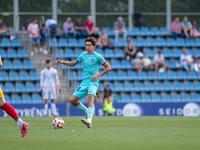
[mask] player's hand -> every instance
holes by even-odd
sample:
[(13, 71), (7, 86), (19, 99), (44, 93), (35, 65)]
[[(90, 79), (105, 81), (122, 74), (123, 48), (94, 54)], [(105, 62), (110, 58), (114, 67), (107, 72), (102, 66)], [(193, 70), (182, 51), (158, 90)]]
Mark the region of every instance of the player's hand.
[(56, 61), (56, 64), (61, 63), (61, 65), (63, 61), (59, 59)]
[(40, 94), (43, 95), (43, 87), (39, 88), (41, 89)]
[(96, 75), (92, 77), (91, 80), (93, 82), (94, 82), (100, 78), (98, 77), (100, 76)]
[(58, 93), (60, 94), (61, 92), (60, 86), (57, 86)]

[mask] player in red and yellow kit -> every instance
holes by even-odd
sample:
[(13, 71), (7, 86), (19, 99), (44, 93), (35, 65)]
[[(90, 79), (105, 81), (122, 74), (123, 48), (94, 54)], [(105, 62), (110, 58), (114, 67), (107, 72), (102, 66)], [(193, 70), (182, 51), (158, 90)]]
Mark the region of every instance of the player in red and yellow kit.
[[(4, 98), (3, 92), (2, 91), (0, 87), (0, 108), (3, 110), (11, 117), (16, 121), (21, 131), (21, 136), (24, 137), (27, 135), (28, 131), (27, 128), (28, 130), (28, 123), (25, 122), (20, 119), (22, 118), (20, 118), (15, 110), (10, 104), (6, 103), (5, 99)], [(3, 65), (3, 63), (0, 55), (0, 67), (4, 66)]]

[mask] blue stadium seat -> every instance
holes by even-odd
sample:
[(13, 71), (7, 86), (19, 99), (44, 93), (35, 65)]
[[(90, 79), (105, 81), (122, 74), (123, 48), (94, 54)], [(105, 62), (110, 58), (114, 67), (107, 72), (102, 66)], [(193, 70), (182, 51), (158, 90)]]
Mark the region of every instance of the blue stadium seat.
[(188, 48), (187, 51), (188, 49), (188, 54), (191, 55), (193, 55), (192, 50)]
[(154, 55), (158, 54), (159, 51), (163, 52), (161, 51), (163, 50), (159, 48), (155, 48), (154, 51)]
[(108, 77), (107, 74), (104, 74), (104, 75), (100, 77), (100, 80), (104, 81), (105, 79), (106, 81)]
[(161, 98), (162, 96), (162, 102), (171, 102), (171, 99), (169, 94), (162, 94)]
[(130, 95), (128, 94), (122, 94), (121, 97), (121, 101), (124, 102), (130, 102), (131, 100)]
[(77, 78), (75, 79), (82, 80), (83, 80), (83, 72), (82, 71), (78, 71)]
[(162, 36), (164, 31), (165, 32), (169, 33), (168, 29), (165, 27), (161, 27), (160, 29), (160, 33)]
[(163, 82), (156, 82), (155, 85), (155, 90), (158, 91), (163, 91), (164, 89), (164, 87)]
[(167, 68), (170, 68), (170, 64), (169, 60), (165, 59), (164, 61)]
[(180, 58), (181, 54), (182, 54), (182, 50), (180, 49), (174, 49), (174, 57), (179, 58)]
[(187, 78), (193, 80), (197, 79), (197, 77), (196, 72), (192, 71), (188, 71), (187, 74)]
[(172, 49), (164, 49), (164, 56), (165, 58), (169, 58), (173, 57), (173, 54)]
[(10, 104), (11, 102), (10, 96), (8, 95), (4, 95), (4, 98), (6, 102)]
[(144, 83), (145, 87), (145, 90), (148, 91), (154, 91), (154, 87), (152, 82), (146, 82)]
[(158, 38), (157, 41), (157, 46), (162, 47), (166, 46), (166, 42), (164, 38)]
[(10, 71), (9, 75), (9, 79), (12, 81), (18, 81), (19, 79), (18, 73), (15, 71)]
[(122, 60), (121, 65), (123, 70), (124, 69), (128, 69), (132, 68), (129, 61), (125, 60)]
[(157, 79), (157, 75), (155, 71), (149, 71), (148, 74), (148, 78), (149, 80), (153, 80)]
[(20, 92), (25, 92), (25, 87), (23, 83), (16, 83), (16, 87), (15, 85), (16, 89), (16, 92), (20, 93), (18, 92), (22, 93)]
[(141, 34), (142, 36), (146, 36), (150, 35), (149, 28), (147, 27), (141, 27)]
[(146, 80), (147, 79), (147, 75), (145, 71), (140, 71), (142, 72), (138, 72), (138, 79), (141, 80)]
[(8, 73), (3, 71), (4, 72), (0, 72), (0, 81), (8, 81), (9, 80), (8, 75)]
[(56, 38), (52, 39), (50, 39), (49, 42), (50, 47), (57, 47), (58, 43)]
[(140, 95), (138, 94), (132, 94), (131, 96), (132, 102), (135, 102), (133, 103), (137, 102), (141, 102)]
[(117, 74), (116, 71), (112, 71), (108, 72), (108, 80), (117, 80), (118, 76), (117, 78)]
[(139, 38), (137, 42), (137, 45), (141, 47), (143, 47), (147, 46), (146, 41), (144, 38)]
[(168, 71), (168, 79), (173, 80), (177, 79), (177, 76), (175, 71)]
[(27, 83), (26, 86), (26, 91), (29, 92), (36, 92), (35, 85), (34, 83)]
[(120, 102), (121, 100), (119, 94), (113, 94), (113, 101), (116, 102)]
[(152, 36), (156, 36), (160, 35), (160, 33), (158, 27), (152, 27), (150, 28), (151, 34)]
[(15, 92), (15, 88), (13, 83), (6, 83), (5, 86), (5, 91), (11, 93)]
[(119, 39), (118, 41), (118, 45), (119, 47), (123, 47), (127, 46), (127, 43), (125, 39)]
[(121, 80), (127, 80), (128, 79), (126, 71), (119, 71), (118, 74), (118, 79)]
[(18, 70), (23, 69), (23, 65), (21, 60), (14, 60), (13, 64), (13, 68)]
[(79, 45), (79, 47), (85, 47), (85, 39), (84, 38), (80, 38), (78, 41)]
[(147, 46), (152, 47), (156, 46), (157, 45), (155, 39), (156, 38), (148, 38), (147, 41)]
[(27, 71), (20, 71), (19, 75), (20, 77), (21, 82), (22, 81), (26, 81), (29, 80), (29, 75)]
[(8, 70), (13, 69), (12, 61), (8, 60), (5, 60), (3, 63), (3, 69), (10, 69)]
[(0, 49), (0, 54), (1, 58), (6, 58), (7, 57), (6, 50), (4, 49)]
[(69, 71), (68, 75), (68, 79), (71, 80), (76, 80), (77, 76), (76, 78), (76, 72), (74, 71)]
[(153, 50), (151, 49), (145, 48), (144, 50), (144, 54), (147, 54), (150, 58), (153, 57)]
[(63, 49), (59, 48), (60, 49), (56, 49), (55, 54), (56, 58), (63, 58), (64, 56), (64, 54)]
[(58, 46), (61, 47), (67, 47), (68, 45), (67, 40), (64, 38), (60, 38), (58, 42)]
[(125, 57), (124, 53), (122, 49), (115, 49), (115, 58), (124, 58)]
[(165, 82), (165, 90), (168, 91), (173, 91), (174, 89), (174, 87), (173, 82)]
[(182, 47), (186, 46), (185, 41), (183, 38), (177, 38), (176, 43), (177, 46)]
[(69, 40), (69, 44), (68, 42), (69, 47), (78, 47), (78, 44), (77, 39), (73, 38), (72, 38), (70, 39)]
[(109, 87), (113, 92), (114, 88), (113, 83), (111, 81), (109, 84)]
[(74, 58), (74, 53), (73, 49), (66, 49), (65, 52), (65, 58)]
[(161, 99), (159, 94), (152, 94), (152, 102), (161, 102)]
[(176, 65), (179, 64), (179, 60), (171, 60), (171, 64), (170, 67), (174, 69), (180, 68)]
[(180, 102), (181, 101), (180, 94), (172, 94), (172, 101), (175, 102)]
[(131, 33), (132, 36), (136, 36), (140, 35), (140, 31), (138, 27), (133, 27)]
[(10, 58), (17, 58), (17, 54), (15, 49), (8, 49), (7, 53), (7, 57)]
[(198, 72), (198, 79), (200, 79), (200, 72)]
[(81, 54), (82, 52), (83, 54), (83, 49), (76, 49), (75, 52), (75, 57), (79, 57)]
[(191, 100), (190, 94), (186, 93), (182, 94), (182, 101), (185, 102), (190, 102)]
[(23, 96), (22, 94), (22, 103), (32, 103), (31, 96), (29, 95), (24, 94)]
[(5, 88), (4, 90), (4, 84), (2, 83), (0, 83), (1, 90), (4, 92)]
[(196, 46), (199, 47), (200, 47), (200, 38), (196, 38)]
[(149, 94), (143, 94), (141, 95), (142, 101), (143, 102), (151, 102), (151, 99)]
[(9, 39), (5, 38), (3, 38), (1, 42), (1, 46), (4, 47), (10, 47), (11, 46), (10, 41)]
[(145, 90), (142, 82), (135, 82), (135, 91), (144, 91)]
[(176, 82), (175, 83), (175, 90), (178, 91), (183, 91), (184, 89), (183, 83), (178, 81)]
[(137, 75), (135, 71), (128, 71), (128, 79), (131, 80), (136, 80), (137, 79)]
[(195, 89), (196, 91), (200, 91), (200, 82), (196, 82), (194, 83)]
[(114, 91), (119, 92), (123, 92), (124, 90), (124, 86), (122, 82), (115, 82), (114, 87), (115, 85), (114, 90)]
[(99, 83), (99, 88), (100, 92), (103, 92), (104, 90), (104, 86), (102, 82)]
[(36, 83), (36, 91), (39, 92), (40, 92), (40, 83)]
[(170, 47), (172, 47), (176, 46), (176, 40), (175, 42), (174, 38), (167, 38), (167, 40), (166, 45)]
[(185, 82), (185, 90), (189, 91), (193, 91), (194, 89), (193, 83), (191, 82)]
[(34, 69), (32, 62), (28, 60), (25, 60), (24, 63), (24, 68), (27, 69)]
[(196, 102), (200, 102), (200, 95), (196, 93), (193, 93), (192, 96), (192, 101)]
[(178, 71), (178, 79), (185, 80), (183, 79), (187, 79), (186, 71)]
[(19, 39), (13, 39), (12, 42), (11, 46), (14, 47), (22, 47), (21, 43)]
[(17, 52), (18, 59), (19, 58), (28, 58), (26, 51), (23, 49), (19, 49)]
[(30, 80), (31, 80), (35, 81), (40, 80), (39, 74), (35, 71), (31, 71), (33, 72), (30, 72)]
[(132, 41), (132, 45), (134, 46), (138, 46), (137, 45), (136, 39), (132, 38), (133, 39), (128, 39)]
[(191, 47), (195, 46), (195, 43), (193, 38), (187, 38), (186, 41), (186, 46)]
[(104, 53), (105, 52), (101, 49), (95, 49), (95, 51), (103, 56), (105, 56)]
[(111, 32), (109, 27), (103, 27), (103, 29), (104, 29), (106, 34), (109, 36)]
[(132, 82), (126, 82), (125, 85), (125, 89), (124, 87), (125, 91), (129, 92), (134, 91), (134, 87)]
[(114, 54), (113, 49), (106, 49), (105, 52), (105, 56), (104, 54), (105, 58), (114, 58)]
[(166, 80), (167, 78), (166, 72), (159, 72), (158, 74), (158, 78), (161, 80)]
[(11, 96), (12, 102), (13, 103), (17, 104), (21, 103), (21, 97), (18, 95), (13, 95)]
[(193, 49), (193, 53), (194, 55), (197, 54), (200, 58), (200, 49)]

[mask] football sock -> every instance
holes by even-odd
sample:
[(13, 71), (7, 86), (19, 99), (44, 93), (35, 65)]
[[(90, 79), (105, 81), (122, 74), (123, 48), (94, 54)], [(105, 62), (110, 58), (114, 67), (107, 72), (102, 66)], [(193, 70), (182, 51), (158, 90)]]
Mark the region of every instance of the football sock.
[(44, 115), (47, 115), (48, 105), (49, 104), (44, 104)]
[(20, 119), (22, 118), (18, 118), (17, 121), (18, 126), (21, 127), (23, 124), (24, 122)]
[(51, 103), (51, 106), (53, 114), (54, 115), (58, 114), (56, 112), (56, 107), (55, 103)]
[(75, 107), (78, 109), (85, 112), (87, 115), (88, 110), (87, 107), (86, 107), (80, 102), (81, 103), (77, 106)]
[(88, 110), (88, 119), (87, 120), (91, 123), (94, 112), (94, 108), (93, 107), (89, 107)]
[(6, 103), (4, 103), (1, 107), (2, 111), (3, 110), (17, 122), (18, 119), (20, 118), (15, 110), (10, 104)]

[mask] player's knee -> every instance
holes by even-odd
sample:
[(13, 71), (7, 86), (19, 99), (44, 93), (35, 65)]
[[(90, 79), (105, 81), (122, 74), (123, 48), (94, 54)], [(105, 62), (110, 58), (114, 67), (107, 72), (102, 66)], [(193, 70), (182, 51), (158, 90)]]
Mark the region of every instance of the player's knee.
[(94, 103), (93, 102), (93, 100), (91, 99), (89, 99), (87, 100), (88, 104)]

